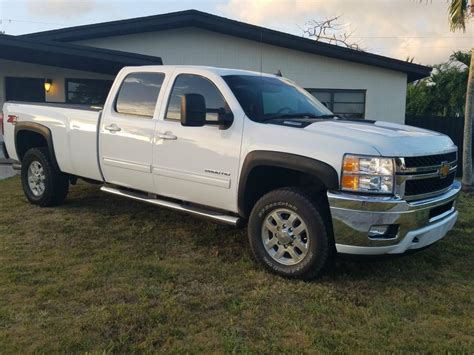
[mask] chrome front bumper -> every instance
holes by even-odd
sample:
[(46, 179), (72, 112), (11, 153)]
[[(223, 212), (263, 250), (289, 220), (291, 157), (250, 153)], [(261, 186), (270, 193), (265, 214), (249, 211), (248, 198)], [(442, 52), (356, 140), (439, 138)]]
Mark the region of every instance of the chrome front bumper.
[[(439, 196), (422, 200), (409, 202), (393, 197), (372, 197), (336, 192), (328, 192), (328, 197), (332, 218), (336, 246), (338, 253), (365, 255), (400, 254), (413, 249), (418, 249), (432, 244), (445, 236), (453, 227), (457, 219), (458, 213), (454, 206), (462, 185), (456, 180), (449, 190)], [(371, 239), (368, 235), (370, 228), (375, 225), (398, 225), (398, 233), (390, 239)], [(452, 207), (442, 213), (430, 217), (430, 212), (435, 208), (447, 205), (453, 201)]]

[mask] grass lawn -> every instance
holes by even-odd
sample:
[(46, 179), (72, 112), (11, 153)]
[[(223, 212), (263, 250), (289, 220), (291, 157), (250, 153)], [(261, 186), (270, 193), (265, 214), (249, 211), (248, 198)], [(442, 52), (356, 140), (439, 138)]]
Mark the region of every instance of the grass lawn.
[(185, 215), (101, 193), (97, 187), (82, 183), (72, 188), (66, 204), (58, 208), (43, 209), (28, 204), (21, 191), (18, 177), (0, 181), (0, 353), (23, 352), (121, 352), (144, 351), (183, 352), (371, 352), (413, 351), (424, 352), (474, 352), (474, 197), (463, 196), (460, 202), (460, 220), (447, 237), (429, 249), (408, 257), (372, 262), (339, 261), (333, 274), (315, 282), (289, 281), (267, 273), (252, 261), (245, 231), (217, 225)]

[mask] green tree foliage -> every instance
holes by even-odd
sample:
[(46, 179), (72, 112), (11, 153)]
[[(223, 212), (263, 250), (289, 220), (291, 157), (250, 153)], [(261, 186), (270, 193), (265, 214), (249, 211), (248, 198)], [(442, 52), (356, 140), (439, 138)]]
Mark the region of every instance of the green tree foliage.
[(452, 54), (449, 61), (435, 66), (431, 76), (408, 85), (407, 92), (407, 114), (412, 115), (430, 115), (451, 117), (464, 115), (465, 104), (466, 100), (466, 93), (471, 53), (458, 51)]

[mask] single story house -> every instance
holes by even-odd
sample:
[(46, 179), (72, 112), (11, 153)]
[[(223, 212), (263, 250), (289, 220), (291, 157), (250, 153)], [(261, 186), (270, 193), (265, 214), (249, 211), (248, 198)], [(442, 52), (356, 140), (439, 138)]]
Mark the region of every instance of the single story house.
[(0, 36), (0, 105), (6, 100), (19, 100), (95, 104), (103, 102), (114, 76), (121, 67), (131, 65), (168, 64), (202, 65), (235, 68), (274, 73), (279, 71), (305, 88), (336, 113), (348, 117), (382, 120), (403, 124), (405, 117), (406, 86), (408, 82), (428, 76), (432, 69), (428, 67), (370, 53), (336, 46), (194, 10), (73, 27), (18, 36)]

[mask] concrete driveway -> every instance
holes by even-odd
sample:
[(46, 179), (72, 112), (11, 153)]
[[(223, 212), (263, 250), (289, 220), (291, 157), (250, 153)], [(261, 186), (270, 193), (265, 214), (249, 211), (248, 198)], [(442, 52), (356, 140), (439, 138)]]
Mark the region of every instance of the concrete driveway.
[[(12, 169), (11, 164), (6, 161), (4, 156), (3, 155), (2, 149), (0, 149), (0, 180), (16, 175), (17, 173), (16, 171)], [(3, 140), (1, 136), (0, 137), (0, 142), (4, 141)]]
[(0, 180), (11, 177), (17, 174), (18, 172), (12, 169), (11, 165), (9, 164), (1, 164), (0, 162)]

